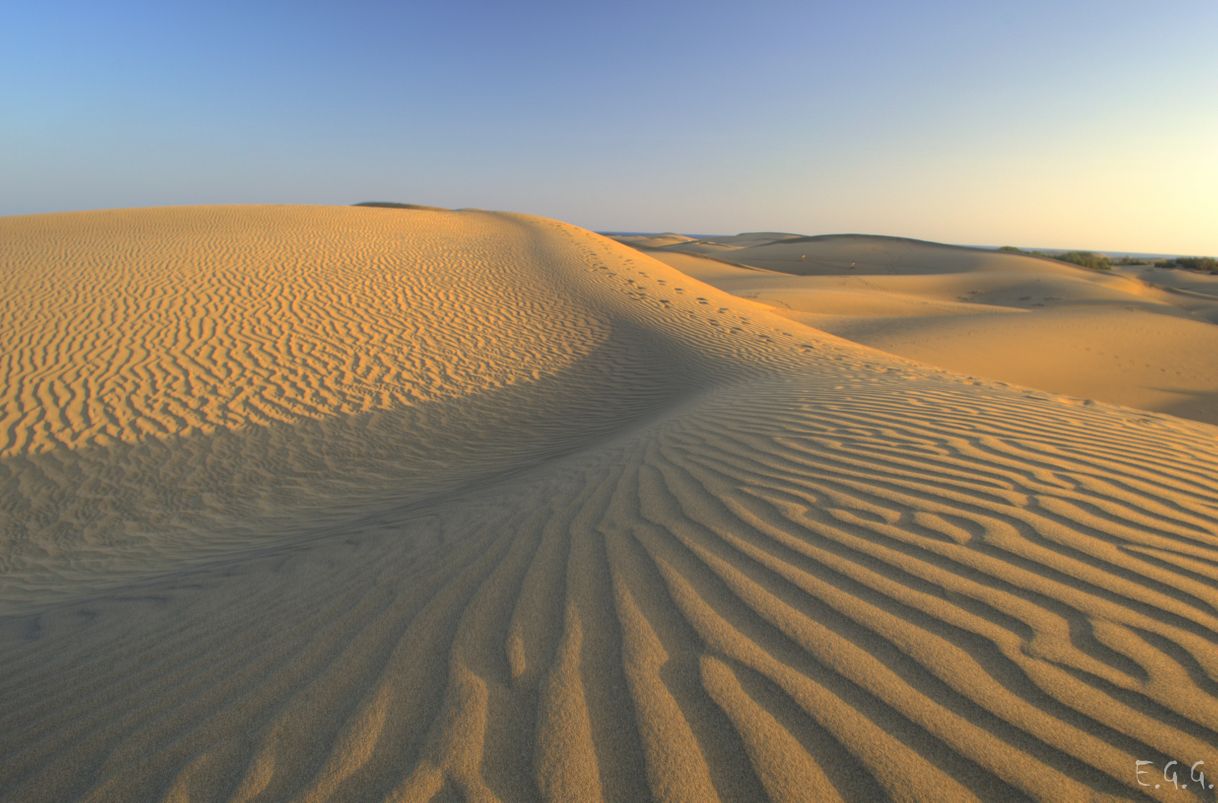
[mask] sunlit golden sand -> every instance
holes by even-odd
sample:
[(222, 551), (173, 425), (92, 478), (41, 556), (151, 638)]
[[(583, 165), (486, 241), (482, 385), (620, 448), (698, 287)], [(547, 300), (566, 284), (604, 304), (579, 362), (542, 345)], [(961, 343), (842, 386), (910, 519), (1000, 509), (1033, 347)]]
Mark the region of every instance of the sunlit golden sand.
[[(934, 276), (915, 265), (866, 282), (823, 282), (833, 310), (794, 283), (780, 300), (745, 286), (748, 271), (686, 253), (669, 265), (633, 248), (554, 220), (498, 213), (368, 208), (211, 207), (0, 218), (0, 721), (0, 798), (17, 800), (282, 799), (899, 799), (1183, 797), (1180, 791), (1139, 787), (1134, 763), (1218, 759), (1218, 427), (1132, 406), (1136, 400), (1095, 392), (1087, 403), (998, 372), (953, 373), (845, 340), (807, 324), (916, 319), (923, 302), (945, 328), (987, 309), (995, 320), (1031, 316), (1005, 268), (958, 267)], [(1052, 267), (1035, 274), (1049, 296), (1161, 299), (1154, 287)], [(935, 345), (944, 366), (975, 352)], [(1050, 336), (1025, 330), (1025, 349), (1042, 349)], [(674, 237), (636, 245), (686, 248)]]
[(683, 272), (738, 295), (767, 303), (775, 313), (877, 348), (963, 373), (1051, 391), (1080, 401), (1099, 400), (1218, 424), (1218, 277), (1177, 270), (1125, 267), (1103, 273), (1040, 258), (894, 238), (850, 235), (807, 238), (793, 235), (751, 234), (705, 241), (652, 238), (620, 238)]

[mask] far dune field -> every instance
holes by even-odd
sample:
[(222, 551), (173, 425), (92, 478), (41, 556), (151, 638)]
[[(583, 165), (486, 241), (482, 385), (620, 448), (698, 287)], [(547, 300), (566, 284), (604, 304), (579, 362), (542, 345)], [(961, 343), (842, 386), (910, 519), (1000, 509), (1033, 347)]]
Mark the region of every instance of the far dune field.
[(802, 236), (761, 233), (704, 240), (618, 238), (686, 273), (739, 296), (764, 302), (780, 315), (879, 349), (963, 373), (1037, 388), (1068, 396), (1154, 410), (1218, 425), (1218, 276), (1172, 269), (1124, 267), (1105, 273), (1037, 257), (887, 237), (856, 235)]
[[(0, 801), (297, 800), (1214, 800), (1214, 790), (1186, 777), (1195, 761), (1218, 767), (1218, 286), (1175, 273), (1099, 274), (1049, 261), (891, 238), (753, 234), (711, 242), (674, 235), (614, 240), (556, 220), (510, 213), (406, 207), (210, 206), (0, 217)], [(1175, 760), (1187, 790), (1164, 785), (1162, 768)], [(1142, 784), (1138, 762), (1149, 762), (1159, 787)]]

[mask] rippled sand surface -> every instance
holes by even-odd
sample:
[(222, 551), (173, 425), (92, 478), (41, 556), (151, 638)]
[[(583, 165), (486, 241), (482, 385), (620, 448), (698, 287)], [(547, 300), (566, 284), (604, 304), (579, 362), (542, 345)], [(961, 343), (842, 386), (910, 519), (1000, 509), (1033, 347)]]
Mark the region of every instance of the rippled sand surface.
[(507, 214), (367, 208), (212, 207), (0, 218), (0, 798), (18, 800), (711, 799), (1079, 799), (1194, 794), (1137, 786), (1135, 761), (1218, 761), (1218, 427), (969, 378), (858, 346), (711, 287), (628, 247), (558, 221)]

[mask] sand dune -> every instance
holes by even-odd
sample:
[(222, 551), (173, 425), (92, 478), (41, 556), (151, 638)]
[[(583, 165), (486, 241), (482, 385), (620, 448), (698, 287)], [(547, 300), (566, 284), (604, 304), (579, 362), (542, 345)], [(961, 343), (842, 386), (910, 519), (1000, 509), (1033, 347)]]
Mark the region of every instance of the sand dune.
[(1218, 277), (1161, 269), (1122, 269), (1106, 274), (1040, 258), (896, 238), (855, 235), (800, 237), (785, 235), (766, 243), (753, 234), (675, 244), (648, 253), (694, 277), (741, 296), (765, 302), (778, 314), (876, 348), (959, 372), (1065, 394), (1218, 423), (1218, 315)]
[(661, 248), (681, 244), (695, 242), (694, 238), (684, 235), (673, 233), (662, 233), (654, 235), (618, 235), (613, 238), (634, 247), (647, 248)]
[(710, 286), (629, 247), (557, 221), (507, 214), (366, 208), (261, 207), (148, 210), (0, 219), (0, 324), (5, 334), (0, 526), (0, 798), (21, 800), (276, 799), (1007, 799), (1182, 798), (1199, 792), (1138, 786), (1135, 761), (1218, 761), (1218, 427), (964, 377), (857, 345)]

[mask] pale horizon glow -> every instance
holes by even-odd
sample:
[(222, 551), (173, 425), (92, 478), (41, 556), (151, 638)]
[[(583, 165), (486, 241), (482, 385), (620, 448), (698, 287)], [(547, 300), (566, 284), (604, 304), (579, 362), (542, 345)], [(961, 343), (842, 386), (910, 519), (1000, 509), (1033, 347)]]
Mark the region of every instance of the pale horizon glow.
[(613, 4), (613, 13), (562, 3), (419, 2), (158, 4), (128, 0), (102, 4), (51, 2), (10, 9), (0, 36), (4, 125), (0, 127), (0, 215), (171, 204), (401, 202), (511, 210), (555, 217), (601, 231), (875, 233), (947, 242), (1218, 256), (1218, 4), (1208, 0), (1154, 4), (1081, 0), (996, 5), (955, 2), (845, 4), (812, 2)]

